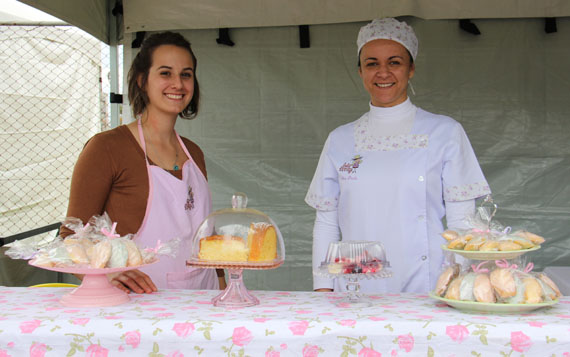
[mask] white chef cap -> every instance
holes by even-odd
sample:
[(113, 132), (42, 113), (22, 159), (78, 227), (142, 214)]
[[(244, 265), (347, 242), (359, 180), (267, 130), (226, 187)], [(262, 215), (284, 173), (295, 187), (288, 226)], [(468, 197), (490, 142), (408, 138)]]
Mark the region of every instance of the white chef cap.
[(393, 18), (384, 18), (374, 20), (360, 29), (357, 40), (358, 54), (359, 55), (362, 48), (365, 44), (373, 40), (380, 39), (385, 39), (394, 41), (399, 43), (409, 51), (414, 61), (416, 59), (418, 48), (418, 41), (414, 31), (411, 26), (408, 25), (404, 22), (400, 22)]

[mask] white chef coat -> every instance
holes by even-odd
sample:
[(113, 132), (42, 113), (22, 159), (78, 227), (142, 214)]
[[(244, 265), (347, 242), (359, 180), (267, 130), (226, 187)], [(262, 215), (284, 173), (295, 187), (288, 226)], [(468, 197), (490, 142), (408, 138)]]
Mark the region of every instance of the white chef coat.
[[(443, 230), (442, 219), (445, 215), (445, 203), (469, 200), (489, 194), (490, 190), (470, 143), (461, 125), (449, 117), (430, 113), (414, 106), (409, 100), (393, 108), (378, 108), (370, 106), (371, 110), (356, 121), (339, 127), (331, 132), (325, 144), (314, 176), (305, 200), (311, 207), (325, 211), (338, 210), (338, 224), (343, 241), (377, 241), (383, 243), (393, 276), (386, 279), (360, 280), (361, 290), (365, 292), (427, 292), (433, 289), (443, 263), (443, 253), (441, 246), (445, 240), (439, 235)], [(415, 110), (413, 125), (407, 134), (384, 136), (371, 135), (373, 116)], [(327, 245), (314, 244), (313, 257), (325, 258)], [(336, 279), (334, 286), (335, 291), (343, 291), (347, 288), (344, 279)], [(314, 261), (312, 266), (318, 266), (321, 261)]]

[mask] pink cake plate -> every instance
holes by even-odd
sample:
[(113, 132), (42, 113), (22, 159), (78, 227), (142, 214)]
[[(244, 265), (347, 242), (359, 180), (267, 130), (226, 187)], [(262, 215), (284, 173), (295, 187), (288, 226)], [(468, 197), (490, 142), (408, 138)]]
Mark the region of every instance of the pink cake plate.
[(100, 269), (65, 267), (50, 267), (35, 265), (31, 260), (29, 264), (38, 268), (59, 272), (84, 275), (81, 285), (71, 291), (60, 299), (61, 304), (68, 307), (95, 307), (116, 306), (128, 302), (130, 299), (127, 293), (112, 285), (108, 279), (107, 274), (137, 269), (157, 262), (157, 260), (147, 264), (136, 266), (116, 268), (104, 268)]

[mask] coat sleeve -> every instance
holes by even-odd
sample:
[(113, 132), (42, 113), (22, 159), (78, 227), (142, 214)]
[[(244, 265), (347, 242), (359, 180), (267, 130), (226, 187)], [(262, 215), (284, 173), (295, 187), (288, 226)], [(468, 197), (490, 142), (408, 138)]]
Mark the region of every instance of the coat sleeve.
[(332, 140), (330, 135), (329, 135), (323, 149), (313, 178), (306, 196), (305, 201), (308, 205), (318, 210), (329, 211), (337, 209), (340, 190), (338, 179), (338, 173), (331, 158), (331, 152)]
[(474, 199), (492, 193), (482, 171), (474, 151), (465, 132), (460, 124), (455, 121), (455, 125), (451, 132), (451, 138), (444, 159), (442, 175), (442, 182), (445, 202), (454, 202)]

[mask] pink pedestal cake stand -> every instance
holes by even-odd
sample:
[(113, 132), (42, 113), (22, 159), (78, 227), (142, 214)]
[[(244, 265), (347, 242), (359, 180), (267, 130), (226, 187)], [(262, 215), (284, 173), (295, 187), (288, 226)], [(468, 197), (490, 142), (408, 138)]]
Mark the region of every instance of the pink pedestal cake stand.
[(130, 299), (127, 293), (112, 285), (107, 278), (107, 274), (132, 270), (154, 263), (159, 260), (153, 262), (148, 264), (137, 266), (117, 268), (106, 268), (100, 269), (84, 268), (62, 267), (49, 267), (36, 265), (31, 262), (29, 264), (38, 268), (59, 272), (84, 275), (81, 285), (71, 291), (60, 299), (60, 303), (65, 306), (72, 307), (95, 307), (116, 306), (128, 302)]
[(277, 260), (265, 263), (239, 262), (212, 262), (195, 259), (187, 261), (187, 265), (200, 268), (209, 268), (228, 269), (228, 285), (224, 291), (212, 299), (212, 304), (215, 306), (230, 308), (240, 308), (252, 306), (259, 304), (259, 300), (248, 291), (243, 282), (243, 269), (254, 270), (274, 269), (283, 264), (283, 260)]

